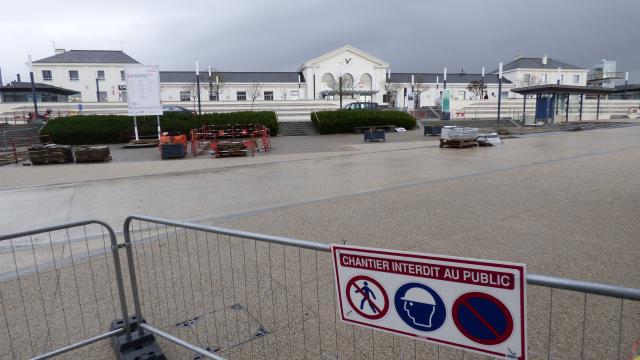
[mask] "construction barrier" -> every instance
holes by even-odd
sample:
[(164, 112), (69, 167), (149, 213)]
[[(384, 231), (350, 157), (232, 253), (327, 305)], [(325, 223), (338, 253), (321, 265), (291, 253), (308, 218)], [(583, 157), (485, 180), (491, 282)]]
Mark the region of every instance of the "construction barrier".
[[(25, 232), (0, 236), (0, 357), (18, 359), (32, 357), (42, 359), (65, 353), (72, 358), (113, 358), (113, 351), (103, 339), (139, 338), (154, 334), (166, 358), (257, 359), (357, 359), (459, 359), (480, 357), (457, 349), (350, 325), (339, 320), (332, 264), (328, 244), (144, 216), (130, 216), (124, 221), (124, 243), (118, 243), (111, 227), (96, 221), (79, 222)], [(628, 359), (636, 353), (640, 328), (640, 290), (540, 275), (529, 273), (527, 277), (528, 359)], [(126, 254), (126, 262), (120, 263), (121, 256)]]

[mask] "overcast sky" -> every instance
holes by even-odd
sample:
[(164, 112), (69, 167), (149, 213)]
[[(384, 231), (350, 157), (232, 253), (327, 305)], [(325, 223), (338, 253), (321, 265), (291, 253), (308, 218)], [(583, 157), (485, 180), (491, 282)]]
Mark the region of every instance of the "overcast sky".
[(451, 71), (480, 72), (483, 65), (489, 71), (495, 69), (499, 61), (508, 62), (518, 54), (539, 57), (546, 53), (557, 59), (589, 69), (602, 58), (618, 61), (618, 71), (630, 71), (630, 81), (640, 82), (640, 0), (526, 1), (522, 0), (468, 0), (410, 1), (260, 0), (189, 0), (120, 0), (4, 1), (0, 2), (0, 63), (4, 83), (14, 79), (17, 72), (27, 79), (26, 54), (32, 54), (34, 60), (53, 55), (53, 46), (68, 49), (120, 49), (122, 45), (126, 53), (142, 63), (160, 65), (162, 70), (192, 70), (194, 59), (199, 58), (202, 69), (209, 65), (222, 71), (296, 71), (302, 62), (344, 45), (350, 44), (389, 62), (393, 72), (436, 72), (447, 66)]

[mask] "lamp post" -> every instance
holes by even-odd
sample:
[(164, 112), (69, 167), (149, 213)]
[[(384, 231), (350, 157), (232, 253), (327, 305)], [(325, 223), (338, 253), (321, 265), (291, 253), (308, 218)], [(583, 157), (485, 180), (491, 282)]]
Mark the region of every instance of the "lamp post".
[(482, 70), (481, 88), (481, 100), (485, 99), (484, 98), (484, 93), (485, 75), (485, 68), (483, 65)]
[(196, 84), (197, 86), (197, 92), (198, 110), (198, 114), (201, 114), (201, 103), (200, 84), (199, 65), (199, 61), (195, 59)]
[(212, 70), (211, 66), (208, 66), (208, 72), (209, 90), (209, 99), (211, 102), (213, 93), (212, 80)]
[(501, 61), (499, 64), (498, 85), (498, 99), (497, 120), (497, 125), (499, 128), (500, 121), (501, 111), (502, 83), (503, 64)]
[[(33, 68), (31, 55), (28, 55), (28, 64), (30, 75), (31, 88), (35, 114), (35, 119), (39, 118), (38, 117), (38, 113), (37, 102), (35, 86)], [(2, 85), (0, 82), (0, 86)]]

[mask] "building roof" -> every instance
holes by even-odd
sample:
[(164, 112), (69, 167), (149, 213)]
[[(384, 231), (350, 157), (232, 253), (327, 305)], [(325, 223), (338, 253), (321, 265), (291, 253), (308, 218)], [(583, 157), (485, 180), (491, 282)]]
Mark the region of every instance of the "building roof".
[(640, 83), (636, 84), (618, 85), (613, 88), (614, 92), (619, 93), (640, 91)]
[[(304, 83), (305, 79), (303, 74), (296, 72), (215, 72), (214, 79), (216, 74), (221, 78), (218, 80), (227, 83), (298, 83), (298, 81)], [(195, 71), (160, 71), (160, 79), (161, 83), (192, 83), (196, 81)], [(200, 71), (200, 80), (203, 82), (209, 82), (207, 71)]]
[[(542, 63), (543, 57), (519, 57), (508, 63), (503, 65), (503, 71), (506, 71), (516, 69), (543, 69), (556, 70), (557, 68), (568, 69), (572, 69), (585, 70), (584, 68), (557, 60), (547, 56), (547, 63), (545, 64)], [(498, 73), (498, 69), (496, 69), (490, 73)]]
[(583, 94), (608, 94), (614, 92), (616, 89), (591, 86), (563, 85), (555, 84), (546, 84), (512, 89), (510, 91), (520, 94), (551, 94), (555, 93), (562, 94), (574, 94), (578, 95)]
[[(393, 83), (411, 83), (411, 76), (414, 75), (414, 82), (421, 83), (436, 83), (436, 80), (443, 84), (444, 78), (443, 73), (391, 73), (390, 82)], [(482, 81), (482, 74), (454, 73), (447, 73), (447, 83), (462, 83), (467, 84), (475, 80)], [(494, 75), (486, 75), (484, 79), (485, 84), (498, 84), (498, 77)], [(503, 77), (503, 84), (510, 84), (510, 81)]]
[[(37, 92), (46, 92), (64, 95), (69, 95), (80, 94), (80, 92), (78, 91), (58, 87), (47, 84), (39, 83), (34, 83)], [(0, 86), (0, 92), (8, 93), (9, 92), (31, 92), (31, 82), (20, 82), (14, 81), (4, 86)]]
[(66, 63), (97, 63), (104, 64), (108, 63), (119, 64), (136, 64), (140, 63), (122, 51), (118, 50), (70, 50), (46, 58), (34, 61), (33, 63), (59, 64)]

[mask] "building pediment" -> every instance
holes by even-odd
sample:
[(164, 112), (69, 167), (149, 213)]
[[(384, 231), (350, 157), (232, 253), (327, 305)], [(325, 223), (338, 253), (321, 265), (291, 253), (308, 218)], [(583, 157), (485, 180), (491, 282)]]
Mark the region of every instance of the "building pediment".
[(347, 66), (351, 65), (355, 62), (366, 62), (375, 67), (389, 67), (389, 63), (386, 62), (350, 45), (348, 45), (329, 52), (307, 61), (305, 61), (301, 67), (301, 70), (308, 67), (315, 66), (321, 66), (325, 64), (332, 64), (341, 63)]

